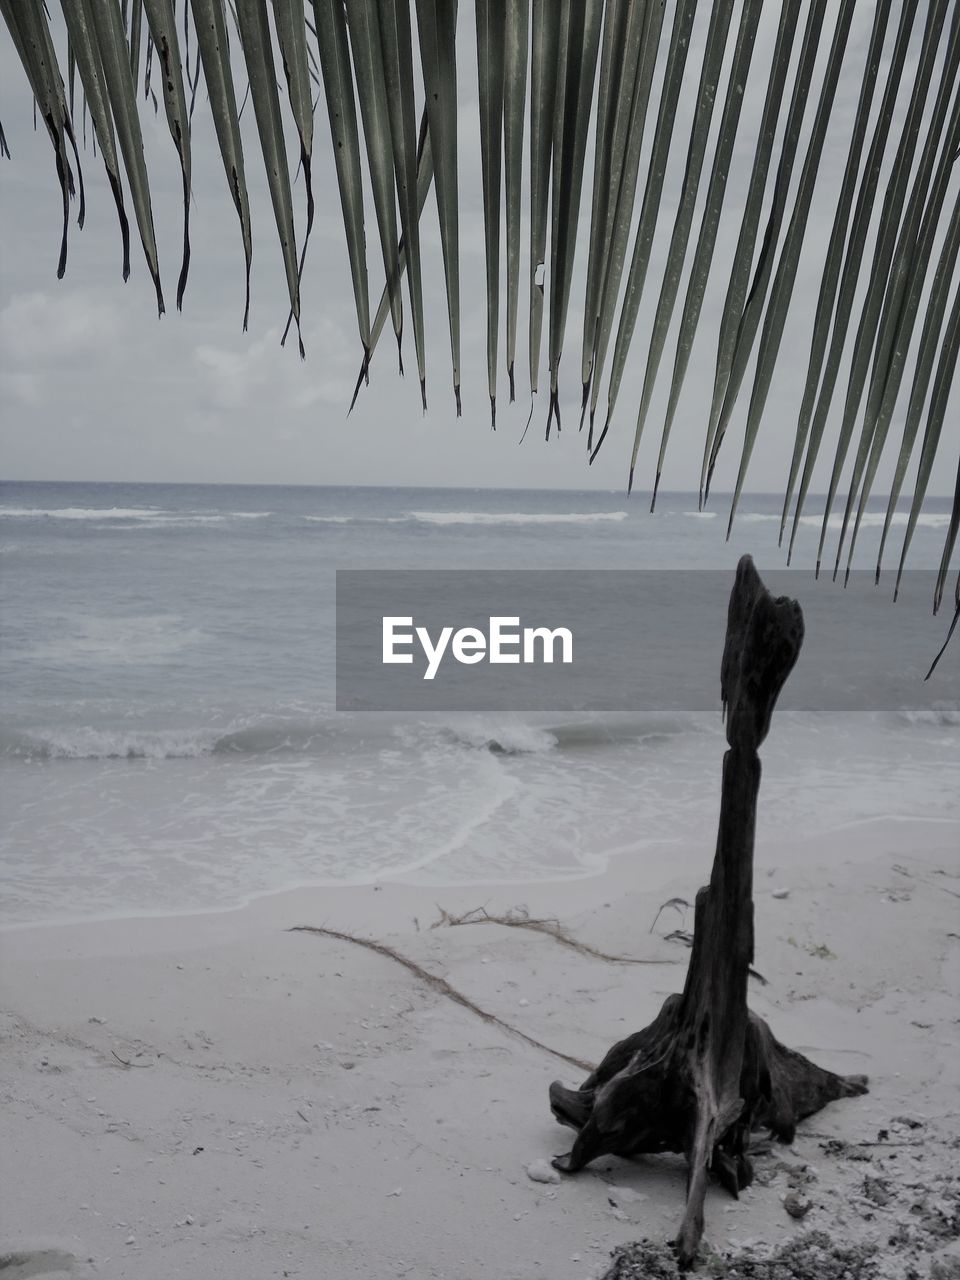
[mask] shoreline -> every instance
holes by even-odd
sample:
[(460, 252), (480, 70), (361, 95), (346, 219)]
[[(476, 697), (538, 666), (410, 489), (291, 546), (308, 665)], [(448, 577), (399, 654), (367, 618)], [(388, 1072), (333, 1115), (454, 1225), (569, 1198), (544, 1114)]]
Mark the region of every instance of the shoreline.
[[(577, 896), (577, 903), (594, 904), (615, 889), (635, 889), (636, 869), (625, 869), (632, 856), (639, 852), (656, 855), (658, 846), (665, 857), (675, 851), (677, 842), (651, 839), (606, 855), (606, 865), (601, 869), (585, 869), (578, 874), (554, 877), (435, 882), (418, 879), (420, 869), (402, 870), (393, 875), (356, 882), (330, 880), (297, 882), (255, 892), (232, 904), (173, 910), (122, 910), (116, 913), (38, 920), (0, 922), (0, 946), (5, 936), (38, 930), (80, 929), (138, 922), (193, 920), (248, 913), (253, 917), (262, 909), (269, 917), (272, 908), (260, 905), (295, 897), (344, 896), (344, 902), (371, 890), (393, 897), (424, 895), (509, 895), (515, 893), (541, 897), (556, 903), (555, 910), (568, 906), (575, 887), (592, 886), (591, 891)], [(849, 832), (862, 833), (873, 826), (882, 829), (893, 824), (919, 828), (956, 828), (960, 835), (960, 818), (942, 815), (902, 815), (893, 813), (858, 817), (839, 822), (818, 836), (838, 838)], [(668, 887), (678, 877), (676, 873), (642, 887), (649, 892)], [(705, 883), (709, 876), (712, 848), (704, 845), (701, 881)], [(684, 867), (693, 869), (694, 852), (685, 852)], [(863, 856), (869, 859), (870, 851), (860, 844)]]
[[(526, 1168), (568, 1149), (572, 1135), (550, 1116), (546, 1087), (555, 1076), (575, 1085), (583, 1073), (457, 1005), (388, 956), (334, 937), (286, 931), (297, 925), (326, 927), (382, 943), (449, 984), (481, 1009), (559, 1053), (597, 1061), (612, 1042), (649, 1021), (684, 976), (688, 950), (663, 935), (692, 923), (692, 912), (664, 911), (653, 934), (650, 924), (667, 897), (691, 898), (708, 873), (713, 842), (662, 861), (659, 883), (640, 883), (628, 856), (587, 880), (447, 890), (402, 883), (280, 892), (230, 911), (11, 928), (0, 934), (5, 1120), (0, 1251), (62, 1251), (71, 1268), (34, 1273), (105, 1280), (289, 1276), (471, 1280), (589, 1280), (621, 1242), (670, 1239), (682, 1212), (684, 1169), (680, 1158), (605, 1159), (560, 1184), (534, 1182)], [(874, 1242), (891, 1256), (891, 1280), (916, 1261), (925, 1280), (934, 1258), (960, 1257), (960, 1186), (953, 1169), (960, 1130), (956, 1093), (960, 940), (955, 935), (957, 882), (952, 833), (942, 824), (875, 822), (825, 841), (792, 839), (756, 850), (756, 966), (767, 983), (751, 982), (750, 1002), (783, 1040), (831, 1069), (870, 1075), (871, 1093), (833, 1105), (800, 1127), (794, 1145), (757, 1160), (757, 1182), (736, 1201), (710, 1189), (705, 1241), (719, 1253), (751, 1240), (773, 1246), (815, 1228), (842, 1242)], [(556, 917), (573, 938), (603, 952), (654, 963), (611, 964), (532, 930), (489, 923), (431, 928), (440, 904), (450, 914), (479, 907), (502, 915), (524, 903), (532, 917)], [(802, 1222), (788, 1216), (783, 1199), (796, 1184), (812, 1206)]]

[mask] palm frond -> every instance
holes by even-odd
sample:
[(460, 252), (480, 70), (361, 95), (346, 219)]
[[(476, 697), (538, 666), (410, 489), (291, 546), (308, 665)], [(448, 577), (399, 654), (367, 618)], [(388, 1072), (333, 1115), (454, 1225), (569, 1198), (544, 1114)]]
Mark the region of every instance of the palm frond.
[[(931, 475), (946, 415), (947, 403), (960, 355), (960, 289), (958, 287), (945, 332), (945, 336), (936, 373), (918, 467), (918, 471), (898, 568), (895, 595), (899, 589), (910, 544), (913, 537)], [(951, 557), (956, 543), (958, 515), (960, 511), (960, 480), (955, 491), (952, 512), (937, 580), (933, 605), (935, 612), (939, 609)]]
[[(708, 498), (718, 454), (739, 393), (762, 317), (787, 201), (825, 15), (824, 0), (813, 0), (808, 15), (774, 186), (771, 207), (743, 312), (739, 319), (729, 368), (715, 425), (712, 414), (708, 430), (713, 436), (704, 494)], [(838, 33), (850, 6), (844, 6), (838, 24)], [(829, 93), (832, 104), (832, 91), (825, 81), (824, 92)]]
[(599, 48), (602, 14), (601, 0), (585, 0), (582, 4), (570, 3), (568, 20), (561, 22), (560, 58), (554, 121), (553, 164), (551, 210), (551, 278), (549, 338), (550, 396), (546, 434), (549, 439), (551, 420), (555, 418), (560, 429), (558, 374), (571, 290), (590, 111)]
[[(960, 66), (960, 9), (956, 12), (946, 59), (945, 73), (892, 262), (878, 330), (872, 375), (862, 429), (838, 542), (836, 563), (838, 568), (855, 496), (862, 484), (861, 500), (851, 538), (847, 574), (865, 504), (868, 498), (897, 397), (936, 233), (957, 148), (960, 144), (960, 94), (956, 99), (942, 148), (939, 144), (951, 92), (951, 82)], [(930, 177), (936, 160), (936, 172)]]
[(853, 4), (842, 3), (838, 18), (823, 86), (806, 153), (795, 203), (774, 278), (762, 331), (756, 372), (747, 419), (739, 469), (729, 516), (727, 532), (729, 536), (742, 492), (747, 470), (760, 426), (778, 355), (791, 297), (795, 282), (815, 184), (831, 115), (853, 13)]
[[(591, 462), (605, 440), (637, 356), (636, 337), (649, 312), (627, 487), (631, 486), (684, 276), (688, 272), (652, 486), (655, 498), (682, 408), (694, 344), (718, 308), (707, 298), (713, 269), (726, 281), (713, 340), (716, 355), (699, 480), (705, 502), (747, 373), (755, 362), (730, 518), (736, 513), (784, 354), (788, 319), (809, 324), (802, 393), (786, 452), (780, 538), (790, 524), (788, 562), (822, 453), (830, 468), (816, 563), (823, 559), (829, 515), (839, 497), (844, 505), (835, 563), (851, 566), (865, 512), (889, 452), (893, 469), (876, 573), (911, 466), (917, 468), (899, 567), (902, 573), (919, 515), (939, 470), (958, 344), (957, 269), (960, 241), (955, 165), (960, 147), (960, 7), (946, 0), (911, 0), (880, 0), (870, 10), (865, 59), (855, 0), (786, 0), (772, 11), (777, 33), (771, 57), (755, 56), (770, 8), (754, 0), (534, 0), (476, 0), (476, 22), (457, 24), (457, 0), (311, 0), (187, 0), (63, 0), (60, 27), (39, 0), (0, 0), (0, 11), (53, 150), (64, 220), (56, 271), (65, 272), (71, 199), (85, 212), (77, 137), (90, 121), (120, 224), (124, 279), (130, 270), (128, 214), (132, 209), (161, 312), (163, 297), (141, 111), (162, 107), (181, 170), (184, 239), (176, 303), (182, 307), (190, 257), (193, 112), (202, 81), (241, 236), (246, 274), (245, 329), (249, 315), (252, 229), (235, 75), (245, 76), (280, 245), (291, 318), (300, 323), (300, 285), (315, 208), (314, 91), (322, 82), (361, 349), (360, 387), (388, 315), (401, 348), (404, 271), (424, 402), (427, 352), (420, 217), (435, 180), (454, 393), (460, 411), (461, 201), (457, 42), (476, 29), (486, 285), (486, 390), (495, 415), (500, 333), (502, 240), (505, 234), (505, 358), (513, 400), (521, 276), (529, 279), (528, 356), (531, 394), (538, 392), (547, 300), (548, 436), (561, 411), (560, 366), (574, 294), (583, 298), (579, 391)], [(365, 156), (386, 286), (371, 320), (361, 150)], [(670, 235), (656, 302), (643, 303), (655, 240), (662, 227)], [(288, 144), (298, 150), (307, 204), (299, 253)], [(960, 524), (956, 491), (934, 603), (942, 599)], [(820, 191), (831, 210), (826, 252), (815, 262), (810, 227), (822, 214)], [(816, 307), (801, 317), (798, 280), (806, 262), (815, 271)], [(846, 157), (834, 193), (824, 158), (829, 144)], [(758, 119), (741, 111), (748, 91), (759, 88), (764, 103)], [(723, 219), (736, 217), (733, 254), (721, 254)], [(680, 141), (676, 121), (682, 101), (690, 100), (690, 133)], [(588, 150), (593, 160), (588, 222), (582, 211)], [(747, 183), (730, 180), (741, 151), (751, 164)], [(607, 411), (598, 440), (592, 430), (604, 387)], [(846, 384), (832, 434), (831, 410), (841, 374)], [(422, 71), (423, 113), (419, 111), (414, 42)], [(837, 95), (841, 78), (853, 87), (854, 107)], [(725, 75), (722, 117), (714, 128), (715, 102)], [(525, 185), (530, 244), (521, 245)], [(702, 204), (692, 262), (690, 240)], [(727, 49), (736, 14), (736, 47)]]
[(545, 288), (548, 203), (554, 134), (554, 113), (557, 91), (560, 25), (553, 20), (559, 7), (554, 8), (552, 0), (533, 0), (532, 9), (530, 141), (530, 239), (529, 372), (531, 395), (538, 394), (539, 370)]
[[(891, 0), (881, 0), (877, 5), (844, 175), (825, 260), (818, 297), (807, 374), (781, 516), (780, 535), (781, 543), (807, 440), (814, 400), (827, 346), (830, 325), (843, 256), (843, 249), (853, 203), (857, 177), (881, 62), (889, 17)], [(906, 41), (901, 45), (900, 35), (905, 31), (909, 36), (916, 5), (904, 4), (894, 57), (905, 53)]]
[(378, 0), (381, 40), (389, 121), (393, 146), (394, 168), (405, 252), (417, 364), (423, 407), (426, 412), (425, 361), (422, 283), (417, 195), (416, 126), (410, 12), (407, 0)]
[(437, 205), (445, 279), (454, 389), (458, 417), (461, 411), (460, 394), (460, 298), (457, 106), (456, 83), (456, 36), (457, 0), (417, 0), (418, 29), (424, 81), (426, 109), (430, 135), (430, 152), (434, 158)]
[[(123, 280), (127, 280), (130, 273), (129, 225), (124, 204), (114, 126), (99, 54), (91, 28), (87, 5), (83, 0), (77, 3), (63, 0), (62, 5), (67, 30), (71, 69), (78, 71), (83, 90), (85, 106), (89, 108), (109, 184), (117, 209), (121, 232)], [(74, 95), (71, 87), (71, 102)]]
[[(610, 189), (597, 269), (597, 295), (595, 307), (588, 297), (584, 325), (582, 376), (590, 378), (590, 424), (587, 447), (592, 462), (594, 454), (593, 435), (595, 416), (600, 394), (600, 372), (604, 366), (624, 269), (638, 181), (640, 160), (653, 79), (662, 31), (665, 5), (662, 0), (648, 0), (645, 7), (631, 5), (627, 30), (627, 47), (639, 39), (639, 56), (632, 94), (618, 102), (616, 119), (607, 129), (614, 132), (604, 140), (604, 149), (610, 149)], [(622, 166), (617, 173), (618, 136), (623, 133)]]
[[(827, 417), (838, 377), (860, 272), (884, 154), (916, 14), (918, 0), (905, 0), (879, 112), (860, 183), (837, 295), (827, 358), (817, 357), (821, 341), (825, 345), (829, 320), (818, 301), (812, 349), (797, 430), (798, 447), (805, 450), (803, 471), (795, 507), (787, 558), (789, 564), (827, 421)], [(825, 272), (820, 293), (834, 287), (829, 272)], [(832, 237), (842, 237), (835, 227)], [(842, 240), (836, 251), (842, 251)]]
[[(283, 258), (291, 310), (299, 332), (300, 328), (299, 274), (291, 188), (281, 116), (273, 49), (265, 0), (236, 0), (236, 16), (248, 74), (250, 89)], [(299, 341), (301, 357), (305, 354), (301, 337)]]
[[(391, 290), (388, 282), (383, 288), (381, 296), (369, 334), (369, 345), (365, 350), (348, 413), (352, 412), (361, 387), (369, 379), (369, 367), (391, 310)], [(418, 216), (421, 216), (434, 175), (434, 166), (431, 139), (425, 112), (421, 122), (417, 155), (417, 198)], [(406, 266), (406, 256), (404, 242), (402, 236), (396, 246), (398, 279), (402, 279)]]
[[(181, 310), (190, 262), (190, 246), (189, 225), (191, 190), (191, 153), (189, 116), (176, 40), (176, 28), (173, 0), (143, 0), (153, 44), (160, 62), (165, 112), (170, 132), (180, 160), (183, 188), (183, 251), (181, 271), (177, 289), (177, 307)], [(136, 85), (137, 64), (133, 63), (134, 89)], [(133, 10), (138, 16), (141, 10), (137, 3)]]
[(76, 190), (68, 149), (68, 143), (76, 156), (76, 147), (59, 69), (51, 55), (52, 43), (45, 13), (41, 6), (16, 4), (16, 0), (0, 0), (0, 8), (31, 87), (34, 103), (42, 118), (54, 148), (57, 174), (62, 196), (63, 226), (57, 274), (62, 279), (66, 268), (70, 201)]
[(369, 291), (365, 244), (360, 146), (354, 86), (344, 7), (340, 0), (313, 0), (316, 34), (350, 267), (360, 338), (366, 363), (370, 350)]
[(700, 506), (703, 507), (708, 469), (713, 450), (722, 407), (736, 348), (739, 323), (747, 300), (751, 269), (775, 139), (800, 12), (800, 0), (786, 0), (782, 7), (777, 36), (743, 213), (720, 322), (713, 390), (702, 460), (699, 484)]
[(402, 306), (397, 248), (397, 226), (393, 148), (389, 117), (377, 7), (362, 0), (346, 0), (346, 11), (369, 170), (393, 325), (402, 372)]
[(950, 289), (960, 252), (960, 197), (957, 198), (948, 232), (935, 273), (929, 305), (925, 316), (901, 444), (888, 500), (887, 509), (878, 551), (875, 580), (879, 581), (884, 552), (893, 516), (900, 496), (909, 460), (913, 450), (940, 342), (940, 334)]
[[(866, 381), (900, 222), (917, 143), (924, 104), (930, 84), (940, 36), (946, 15), (946, 8), (941, 0), (932, 0), (928, 15), (920, 61), (922, 70), (915, 81), (899, 144), (886, 190), (865, 300), (861, 314), (854, 346), (842, 418), (824, 510), (817, 553), (816, 571), (819, 575), (828, 525), (828, 518), (833, 506)], [(856, 245), (850, 245), (847, 254), (861, 252)], [(924, 182), (924, 174), (918, 174), (917, 182)]]
[[(747, 79), (752, 59), (761, 5), (747, 1), (744, 6), (724, 107), (705, 206), (683, 309), (675, 356), (669, 399), (662, 430), (653, 498), (654, 503), (661, 478), (667, 446), (686, 374), (705, 295), (722, 212), (726, 187)], [(781, 21), (788, 19), (787, 6)]]
[[(626, 367), (627, 356), (633, 339), (655, 233), (672, 140), (675, 117), (684, 75), (696, 9), (696, 0), (678, 0), (674, 21), (643, 200), (615, 345), (607, 394), (606, 422), (590, 458), (595, 457), (607, 434)], [(599, 394), (598, 374), (602, 371), (605, 356), (604, 323), (601, 317), (594, 363), (594, 396)]]
[(526, 102), (529, 26), (529, 0), (507, 0), (504, 58), (504, 103), (503, 107), (507, 274), (506, 357), (510, 403), (515, 400), (515, 365), (520, 273), (523, 136)]
[(497, 359), (499, 326), (501, 170), (503, 139), (504, 70), (506, 13), (504, 6), (492, 0), (476, 0), (476, 12), (482, 189), (483, 195), (487, 306), (487, 377), (492, 426), (496, 426)]
[(165, 311), (161, 284), (148, 176), (144, 155), (143, 142), (134, 82), (124, 41), (123, 22), (118, 0), (105, 0), (101, 3), (85, 0), (95, 33), (106, 84), (134, 209), (147, 262), (155, 287), (159, 314)]
[[(713, 10), (695, 114), (687, 156), (682, 195), (675, 221), (649, 348), (629, 470), (632, 476), (677, 295), (693, 219), (700, 179), (732, 14), (733, 5), (717, 4)], [(742, 12), (708, 193), (705, 218), (717, 226), (760, 13), (760, 6), (747, 1)], [(670, 428), (664, 425), (651, 506), (655, 505)]]

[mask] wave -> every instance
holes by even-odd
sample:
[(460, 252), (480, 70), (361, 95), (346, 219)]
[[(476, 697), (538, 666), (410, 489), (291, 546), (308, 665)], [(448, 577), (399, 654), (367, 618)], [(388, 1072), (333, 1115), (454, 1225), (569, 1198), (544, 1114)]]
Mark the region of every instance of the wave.
[(114, 527), (127, 529), (137, 527), (174, 527), (178, 525), (197, 525), (221, 523), (229, 519), (262, 519), (270, 516), (272, 512), (232, 512), (174, 511), (151, 507), (121, 508), (88, 508), (74, 507), (49, 509), (6, 506), (0, 506), (0, 517), (105, 522)]
[(5, 733), (0, 740), (0, 755), (29, 761), (44, 760), (134, 760), (189, 759), (211, 754), (216, 737), (183, 730), (157, 731), (103, 730), (90, 727), (36, 730), (31, 732)]
[(558, 739), (551, 730), (520, 722), (492, 726), (481, 723), (466, 723), (445, 726), (438, 732), (441, 739), (454, 745), (484, 750), (496, 755), (517, 755), (538, 754), (552, 750), (557, 746)]
[(653, 747), (685, 729), (683, 720), (667, 718), (623, 721), (596, 719), (537, 725), (518, 718), (463, 717), (451, 722), (419, 721), (398, 722), (389, 718), (372, 727), (366, 719), (356, 721), (322, 714), (292, 719), (269, 716), (234, 727), (184, 727), (172, 729), (150, 729), (77, 725), (0, 731), (0, 758), (34, 761), (73, 760), (187, 760), (207, 757), (318, 756), (332, 755), (341, 761), (346, 754), (401, 749), (418, 756), (425, 749), (440, 748), (510, 757), (542, 754), (553, 751), (582, 751), (641, 744)]
[[(917, 519), (918, 526), (936, 529), (946, 528), (950, 520), (949, 513), (921, 513)], [(739, 520), (749, 523), (772, 522), (780, 523), (781, 515), (769, 513), (746, 512), (738, 516)], [(882, 527), (886, 520), (886, 512), (866, 512), (860, 519), (861, 528)], [(909, 518), (909, 512), (894, 512), (890, 520), (891, 527), (902, 527), (907, 525)], [(823, 516), (812, 515), (800, 516), (799, 524), (820, 528)], [(835, 531), (842, 529), (843, 517), (839, 514), (831, 514), (828, 520), (828, 528)], [(792, 517), (787, 523), (792, 524)]]
[(510, 513), (455, 511), (448, 512), (426, 511), (412, 511), (402, 515), (390, 516), (346, 515), (303, 515), (305, 520), (315, 523), (344, 525), (353, 524), (383, 524), (416, 523), (437, 526), (462, 525), (526, 525), (609, 522), (616, 523), (626, 519), (628, 515), (627, 511), (574, 513)]
[(937, 701), (927, 707), (913, 708), (902, 708), (899, 715), (903, 721), (912, 726), (960, 727), (960, 702)]
[(276, 726), (262, 725), (226, 732), (214, 729), (133, 730), (118, 728), (101, 729), (87, 726), (8, 733), (0, 737), (0, 756), (26, 760), (183, 760), (233, 754), (251, 756), (274, 754), (280, 752), (307, 752), (318, 736), (318, 729), (307, 726), (285, 729)]
[(187, 528), (203, 528), (225, 523), (228, 518), (226, 515), (184, 515), (180, 516), (170, 515), (161, 515), (151, 519), (144, 518), (128, 523), (115, 522), (111, 524), (96, 526), (117, 531), (146, 531), (162, 529), (167, 530)]
[(208, 635), (198, 628), (184, 626), (182, 616), (175, 614), (82, 616), (66, 619), (59, 629), (45, 631), (31, 647), (21, 650), (22, 656), (51, 665), (105, 663), (120, 666), (134, 666), (155, 663), (166, 663), (182, 651), (207, 641)]
[(572, 513), (511, 513), (458, 511), (452, 512), (411, 511), (408, 516), (417, 522), (437, 525), (466, 524), (494, 525), (499, 524), (542, 524), (565, 523), (620, 522), (628, 517), (627, 511)]
[(161, 511), (157, 508), (81, 508), (77, 507), (50, 509), (16, 507), (0, 507), (0, 516), (5, 517), (38, 518), (50, 518), (74, 520), (86, 520), (155, 518)]
[[(584, 751), (641, 744), (653, 745), (683, 732), (690, 723), (682, 718), (659, 717), (636, 719), (597, 718), (548, 724), (535, 724), (518, 719), (479, 717), (427, 728), (440, 740), (453, 745), (484, 750), (496, 755), (532, 755), (555, 751)], [(419, 728), (413, 727), (403, 730), (403, 741), (411, 743)]]
[(303, 518), (311, 522), (318, 523), (348, 524), (357, 523), (402, 523), (409, 518), (405, 516), (385, 517), (376, 517), (341, 515), (305, 515)]

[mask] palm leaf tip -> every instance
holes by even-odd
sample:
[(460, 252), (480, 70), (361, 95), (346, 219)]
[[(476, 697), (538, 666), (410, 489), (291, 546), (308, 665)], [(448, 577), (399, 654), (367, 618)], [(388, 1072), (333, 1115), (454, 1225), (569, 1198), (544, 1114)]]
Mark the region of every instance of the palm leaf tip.
[(367, 268), (363, 218), (363, 197), (357, 112), (344, 6), (337, 0), (313, 0), (316, 36), (336, 170), (360, 338), (366, 353), (371, 341)]
[(958, 626), (958, 621), (960, 621), (960, 601), (958, 601), (947, 635), (941, 648), (934, 658), (929, 669), (924, 678), (925, 683), (931, 678), (944, 655)]
[[(189, 113), (184, 86), (177, 38), (173, 0), (144, 0), (151, 43), (161, 63), (164, 107), (170, 134), (178, 153), (181, 167), (183, 199), (183, 243), (181, 268), (178, 280), (176, 300), (177, 309), (181, 311), (189, 270), (191, 253), (190, 244), (191, 153)], [(134, 91), (136, 88), (136, 66), (134, 66)], [(138, 3), (135, 11), (141, 11)]]
[(399, 208), (418, 373), (422, 382), (425, 375), (425, 360), (422, 283), (419, 231), (420, 204), (418, 200), (418, 155), (409, 0), (378, 0), (380, 52), (393, 161), (397, 202)]
[(546, 424), (545, 440), (549, 442), (552, 423), (556, 421), (557, 434), (559, 435), (561, 431), (561, 421), (559, 393), (556, 388), (552, 388), (550, 392), (548, 406), (548, 414)]
[(62, 279), (66, 269), (70, 207), (70, 202), (75, 194), (74, 179), (67, 148), (69, 124), (64, 88), (55, 59), (45, 11), (42, 5), (17, 4), (14, 0), (1, 0), (0, 8), (30, 85), (34, 102), (34, 125), (39, 111), (54, 149), (56, 171), (62, 199), (62, 231), (57, 270), (58, 279)]
[(346, 0), (346, 15), (365, 145), (389, 302), (389, 310), (395, 334), (400, 343), (403, 322), (396, 208), (396, 173), (378, 8), (377, 4), (363, 0)]

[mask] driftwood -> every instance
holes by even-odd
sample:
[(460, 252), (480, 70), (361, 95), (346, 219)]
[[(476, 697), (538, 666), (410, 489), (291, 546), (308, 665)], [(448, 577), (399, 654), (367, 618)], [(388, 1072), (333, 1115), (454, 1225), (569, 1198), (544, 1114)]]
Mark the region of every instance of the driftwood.
[(493, 1025), (532, 1046), (583, 1070), (591, 1070), (591, 1064), (581, 1059), (554, 1049), (478, 1006), (443, 978), (431, 972), (388, 945), (374, 940), (320, 926), (301, 925), (291, 927), (288, 932), (303, 932), (357, 945), (397, 962), (435, 991), (471, 1012), (488, 1024)]
[(577, 1091), (551, 1084), (550, 1101), (556, 1120), (579, 1131), (571, 1152), (553, 1161), (562, 1172), (573, 1173), (604, 1153), (628, 1157), (664, 1151), (684, 1153), (688, 1162), (687, 1203), (675, 1247), (682, 1266), (692, 1265), (703, 1230), (703, 1206), (710, 1173), (735, 1196), (753, 1179), (748, 1153), (752, 1130), (767, 1128), (781, 1141), (792, 1141), (797, 1123), (837, 1098), (866, 1093), (864, 1076), (837, 1076), (777, 1042), (766, 1023), (747, 1009), (747, 981), (754, 948), (752, 882), (756, 807), (761, 771), (757, 750), (767, 734), (775, 702), (798, 657), (804, 631), (801, 609), (795, 600), (771, 597), (747, 555), (739, 563), (730, 601), (721, 673), (721, 691), (729, 748), (724, 755), (718, 840), (710, 883), (696, 897), (694, 939), (684, 990), (668, 998), (652, 1024), (615, 1045)]

